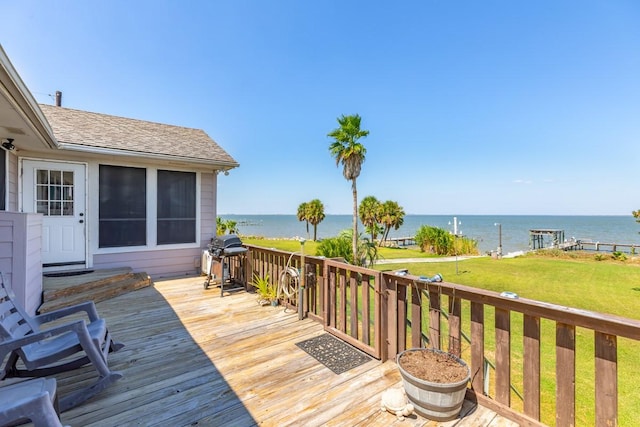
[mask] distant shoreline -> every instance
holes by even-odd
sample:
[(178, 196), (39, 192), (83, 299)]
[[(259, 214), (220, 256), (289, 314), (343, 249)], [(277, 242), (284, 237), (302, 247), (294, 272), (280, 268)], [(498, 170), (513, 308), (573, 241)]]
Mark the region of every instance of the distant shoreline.
[[(640, 244), (640, 224), (630, 215), (456, 215), (459, 225), (459, 232), (466, 237), (476, 240), (481, 253), (486, 253), (497, 249), (501, 237), (503, 253), (530, 250), (529, 229), (564, 229), (565, 240), (590, 240), (594, 242), (600, 242), (624, 244)], [(313, 226), (309, 227), (308, 235), (305, 223), (298, 221), (296, 214), (267, 214), (263, 215), (247, 214), (235, 214), (219, 216), (224, 219), (231, 219), (238, 222), (239, 234), (256, 237), (289, 239), (299, 236), (309, 239), (313, 237)], [(421, 225), (429, 225), (452, 231), (453, 215), (427, 215), (407, 214), (404, 219), (404, 224), (397, 230), (392, 230), (389, 237), (413, 237)], [(317, 226), (318, 238), (322, 239), (338, 235), (341, 231), (351, 229), (352, 216), (345, 214), (330, 214)], [(363, 234), (364, 226), (359, 223), (359, 232)], [(501, 224), (500, 231), (496, 224)]]

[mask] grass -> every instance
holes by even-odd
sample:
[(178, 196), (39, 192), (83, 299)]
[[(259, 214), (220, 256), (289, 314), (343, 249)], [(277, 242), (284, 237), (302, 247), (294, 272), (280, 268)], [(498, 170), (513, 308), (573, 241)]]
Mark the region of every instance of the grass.
[[(242, 243), (292, 252), (298, 252), (302, 249), (299, 241), (291, 239), (268, 239), (257, 237), (242, 237)], [(424, 258), (432, 258), (436, 257), (435, 255), (427, 254), (416, 249), (406, 248), (394, 248), (382, 247), (378, 249), (379, 257), (381, 259)], [(306, 255), (315, 255), (318, 243), (311, 240), (307, 240), (304, 245), (304, 250)]]
[[(485, 257), (448, 262), (425, 262), (377, 265), (378, 270), (394, 270), (405, 268), (413, 275), (432, 276), (438, 272), (449, 282), (500, 292), (505, 291), (515, 292), (521, 297), (640, 320), (640, 258), (631, 257), (625, 261), (618, 261), (607, 253), (546, 251), (517, 258), (496, 260)], [(636, 362), (640, 349), (640, 341), (618, 339), (619, 425), (640, 425), (640, 396), (636, 383), (640, 375), (640, 367)], [(594, 340), (592, 331), (578, 328), (576, 332), (576, 425), (594, 425)], [(555, 425), (555, 322), (541, 320), (541, 388), (542, 422)], [(511, 344), (512, 384), (522, 392), (522, 314), (512, 313)], [(300, 251), (300, 242), (289, 240), (257, 239), (243, 238), (244, 243), (290, 251)], [(434, 258), (417, 250), (407, 249), (380, 248), (381, 259), (416, 258)], [(485, 312), (486, 327), (485, 342), (488, 358), (492, 359), (492, 350), (495, 346), (493, 309), (487, 308)], [(469, 332), (468, 303), (463, 303), (462, 329)], [(308, 241), (305, 245), (305, 253), (311, 255), (315, 253), (316, 242)], [(512, 407), (522, 411), (522, 404), (512, 392)], [(463, 342), (463, 358), (469, 361), (469, 345)], [(427, 330), (428, 320), (424, 318), (422, 330)]]

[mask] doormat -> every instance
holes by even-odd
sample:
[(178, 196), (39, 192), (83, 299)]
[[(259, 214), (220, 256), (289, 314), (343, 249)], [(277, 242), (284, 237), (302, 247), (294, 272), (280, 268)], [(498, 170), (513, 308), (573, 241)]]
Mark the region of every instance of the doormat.
[(67, 277), (76, 276), (93, 273), (95, 271), (93, 270), (76, 270), (78, 271), (58, 272), (45, 273), (43, 277), (48, 277), (52, 278), (59, 277)]
[(295, 343), (298, 347), (313, 357), (336, 374), (340, 374), (363, 364), (373, 359), (359, 350), (327, 333), (298, 343)]

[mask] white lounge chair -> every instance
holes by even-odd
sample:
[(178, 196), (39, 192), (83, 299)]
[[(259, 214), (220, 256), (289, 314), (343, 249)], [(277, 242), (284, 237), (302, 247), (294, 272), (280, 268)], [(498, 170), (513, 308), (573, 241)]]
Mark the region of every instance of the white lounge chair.
[(37, 427), (62, 427), (58, 414), (56, 410), (57, 404), (56, 383), (56, 379), (47, 379), (39, 378), (37, 379), (32, 379), (11, 385), (0, 387), (0, 425), (4, 426), (9, 425), (15, 425), (30, 421)]

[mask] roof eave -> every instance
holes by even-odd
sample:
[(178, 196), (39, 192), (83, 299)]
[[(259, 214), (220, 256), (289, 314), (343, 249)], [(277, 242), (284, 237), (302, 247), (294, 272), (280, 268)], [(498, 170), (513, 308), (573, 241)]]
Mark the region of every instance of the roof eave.
[(234, 161), (227, 161), (200, 159), (191, 157), (142, 152), (104, 148), (59, 142), (58, 145), (61, 150), (73, 151), (91, 154), (104, 155), (153, 159), (176, 162), (182, 162), (194, 164), (210, 166), (217, 170), (226, 171), (233, 169), (240, 165)]
[(14, 109), (22, 115), (26, 122), (30, 124), (33, 130), (38, 136), (41, 141), (49, 148), (57, 148), (58, 144), (51, 127), (35, 99), (16, 71), (1, 45), (0, 46), (0, 71), (5, 75), (8, 86), (0, 85), (0, 90), (2, 90), (6, 99), (11, 103)]

